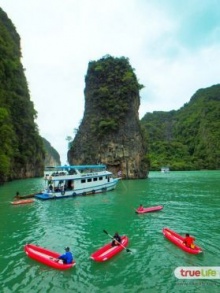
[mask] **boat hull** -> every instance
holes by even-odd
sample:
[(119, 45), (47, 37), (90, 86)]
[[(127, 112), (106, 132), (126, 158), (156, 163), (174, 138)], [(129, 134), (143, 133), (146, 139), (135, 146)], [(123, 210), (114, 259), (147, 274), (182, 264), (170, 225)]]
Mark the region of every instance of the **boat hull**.
[(17, 205), (24, 204), (33, 203), (34, 201), (34, 199), (26, 199), (22, 200), (16, 200), (10, 203), (13, 205)]
[(92, 186), (87, 188), (81, 189), (75, 189), (70, 191), (60, 192), (43, 192), (35, 195), (35, 198), (42, 200), (47, 200), (58, 199), (74, 197), (79, 195), (84, 196), (89, 195), (93, 195), (99, 193), (104, 193), (115, 189), (119, 179), (118, 178), (114, 178), (112, 182), (103, 185), (97, 186)]
[(190, 248), (186, 246), (185, 245), (183, 242), (185, 237), (183, 237), (177, 233), (172, 230), (168, 229), (169, 228), (164, 228), (163, 231), (163, 235), (170, 241), (184, 251), (188, 253), (195, 254), (202, 253), (202, 249), (199, 247), (195, 245), (195, 248)]
[(141, 211), (140, 212), (137, 208), (136, 210), (136, 213), (140, 214), (152, 212), (158, 211), (163, 209), (163, 206), (156, 206), (152, 207), (145, 208)]
[(122, 240), (121, 244), (124, 246), (118, 245), (113, 247), (112, 248), (111, 243), (109, 243), (100, 248), (92, 254), (91, 254), (90, 258), (95, 261), (99, 262), (103, 262), (108, 260), (115, 256), (116, 255), (124, 249), (128, 244), (128, 237), (126, 236), (122, 236)]
[(26, 244), (24, 248), (24, 250), (27, 256), (39, 262), (51, 267), (55, 269), (61, 270), (65, 270), (69, 269), (74, 266), (75, 266), (76, 263), (74, 262), (70, 264), (66, 264), (60, 263), (56, 261), (57, 259), (60, 255), (59, 253), (55, 252), (39, 246), (37, 246), (33, 244)]

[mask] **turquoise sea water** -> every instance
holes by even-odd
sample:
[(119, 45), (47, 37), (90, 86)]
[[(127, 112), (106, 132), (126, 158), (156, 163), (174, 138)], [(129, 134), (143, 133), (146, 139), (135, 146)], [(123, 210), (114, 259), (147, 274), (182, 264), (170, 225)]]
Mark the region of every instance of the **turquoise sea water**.
[[(15, 181), (4, 185), (0, 187), (0, 272), (1, 293), (57, 293), (68, 292), (91, 293), (95, 292), (141, 293), (150, 292), (154, 293), (191, 292), (220, 292), (220, 280), (180, 280), (175, 277), (174, 270), (178, 267), (204, 266), (213, 267), (220, 266), (220, 231), (219, 227), (220, 213), (220, 171), (200, 171), (196, 172), (173, 172), (167, 173), (151, 172), (147, 180), (126, 180), (120, 181), (115, 191), (90, 196), (46, 201), (35, 200), (32, 204), (14, 206), (9, 204), (17, 190), (22, 195), (40, 191), (45, 183), (42, 179), (32, 179)], [(75, 267), (67, 271), (58, 271), (32, 260), (25, 255), (23, 248), (26, 243), (33, 243), (63, 253), (65, 246), (70, 246), (77, 263)], [(129, 237), (129, 248), (133, 253), (124, 251), (105, 263), (96, 263), (89, 258), (90, 254), (111, 240), (102, 230), (106, 229), (112, 235), (116, 231)], [(196, 244), (203, 248), (204, 253), (197, 255), (188, 254), (178, 248), (163, 237), (162, 230), (165, 226), (181, 234), (190, 233), (196, 238)], [(134, 210), (140, 203), (145, 206), (164, 205), (163, 210), (147, 214), (137, 215)]]

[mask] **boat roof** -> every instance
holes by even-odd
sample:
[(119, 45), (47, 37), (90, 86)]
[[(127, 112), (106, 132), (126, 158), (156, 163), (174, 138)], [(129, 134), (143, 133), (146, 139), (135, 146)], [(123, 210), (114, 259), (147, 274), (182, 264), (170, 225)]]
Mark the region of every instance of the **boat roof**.
[(72, 165), (66, 166), (68, 165), (62, 166), (53, 166), (55, 167), (49, 166), (45, 167), (45, 169), (54, 169), (58, 170), (59, 169), (63, 170), (76, 169), (80, 170), (85, 169), (106, 169), (106, 165), (102, 164), (98, 165)]

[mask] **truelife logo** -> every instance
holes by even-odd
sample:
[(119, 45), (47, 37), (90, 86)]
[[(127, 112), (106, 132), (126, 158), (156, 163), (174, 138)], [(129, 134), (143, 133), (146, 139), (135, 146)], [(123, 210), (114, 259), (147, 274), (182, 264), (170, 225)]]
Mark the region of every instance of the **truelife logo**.
[(220, 279), (220, 267), (178, 267), (174, 270), (174, 274), (176, 278), (181, 279)]

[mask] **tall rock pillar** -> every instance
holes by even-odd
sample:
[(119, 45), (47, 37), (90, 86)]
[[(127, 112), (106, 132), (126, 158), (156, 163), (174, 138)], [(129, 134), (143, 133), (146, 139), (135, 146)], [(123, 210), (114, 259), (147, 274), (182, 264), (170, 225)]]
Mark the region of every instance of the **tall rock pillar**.
[(148, 175), (148, 169), (147, 148), (140, 125), (138, 112), (140, 104), (140, 100), (139, 91), (143, 86), (138, 83), (136, 76), (126, 57), (116, 58), (110, 56), (106, 56), (99, 60), (90, 62), (85, 80), (85, 106), (84, 115), (81, 124), (68, 152), (68, 160), (71, 165), (78, 164), (91, 164), (102, 163), (107, 165), (108, 169), (112, 171), (116, 175), (120, 171), (122, 178), (135, 179), (146, 178)]

